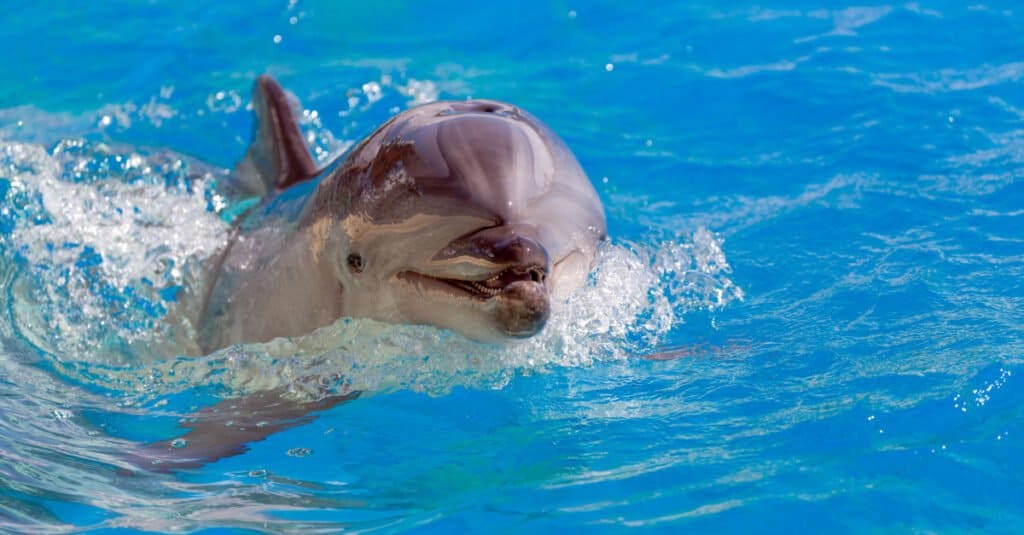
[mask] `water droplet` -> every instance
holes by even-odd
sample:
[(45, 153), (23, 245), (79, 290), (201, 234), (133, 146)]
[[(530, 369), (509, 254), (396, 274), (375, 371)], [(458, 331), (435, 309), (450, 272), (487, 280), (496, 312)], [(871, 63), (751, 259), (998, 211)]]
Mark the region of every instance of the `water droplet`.
[(608, 72), (611, 72), (615, 69), (614, 64), (610, 63), (607, 63), (605, 66), (605, 70)]
[(280, 34), (276, 34), (273, 38), (273, 42), (276, 44), (280, 44), (282, 40), (282, 36)]
[(362, 84), (361, 88), (362, 92), (366, 95), (368, 102), (372, 104), (382, 98), (382, 88), (380, 84), (374, 81), (373, 81)]
[(568, 17), (571, 19), (576, 19), (577, 15), (577, 12), (574, 10), (569, 10), (568, 13)]

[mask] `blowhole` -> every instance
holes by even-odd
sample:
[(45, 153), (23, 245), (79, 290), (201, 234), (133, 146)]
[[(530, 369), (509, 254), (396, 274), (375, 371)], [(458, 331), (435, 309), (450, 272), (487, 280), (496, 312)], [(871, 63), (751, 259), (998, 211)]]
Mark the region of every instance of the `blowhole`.
[(472, 101), (467, 102), (453, 103), (448, 110), (441, 113), (441, 115), (448, 115), (464, 113), (480, 113), (497, 114), (506, 116), (509, 115), (509, 110), (504, 106), (499, 103)]

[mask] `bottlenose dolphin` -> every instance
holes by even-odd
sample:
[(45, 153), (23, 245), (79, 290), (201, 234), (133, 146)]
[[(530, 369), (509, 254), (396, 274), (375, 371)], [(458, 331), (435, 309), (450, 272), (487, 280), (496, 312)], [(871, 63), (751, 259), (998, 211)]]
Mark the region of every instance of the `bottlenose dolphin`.
[[(396, 115), (344, 155), (320, 170), (311, 157), (285, 92), (271, 77), (261, 76), (256, 83), (253, 106), (257, 120), (251, 145), (226, 190), (261, 200), (241, 217), (225, 250), (210, 261), (199, 326), (199, 342), (206, 353), (231, 344), (267, 341), (277, 337), (303, 335), (344, 317), (367, 317), (389, 322), (436, 325), (482, 341), (498, 341), (538, 334), (549, 317), (552, 299), (566, 295), (584, 282), (606, 229), (604, 210), (594, 189), (569, 149), (554, 133), (527, 112), (507, 104), (485, 100), (431, 103)], [(247, 444), (309, 420), (310, 415), (359, 396), (356, 392), (310, 401), (296, 400), (280, 389), (222, 401), (191, 416), (187, 434), (128, 452), (128, 459), (139, 466), (162, 471), (191, 468), (245, 451)]]
[(230, 243), (213, 263), (199, 322), (200, 346), (207, 352), (236, 343), (263, 342), (277, 337), (303, 335), (343, 317), (366, 317), (388, 322), (435, 325), (484, 342), (533, 336), (542, 329), (550, 313), (552, 296), (564, 296), (584, 282), (606, 227), (603, 207), (590, 181), (562, 140), (533, 116), (514, 106), (490, 100), (437, 102), (410, 109), (392, 118), (345, 154), (322, 169), (313, 162), (285, 92), (273, 78), (262, 75), (255, 84), (253, 107), (257, 120), (251, 146), (239, 166), (234, 188), (262, 199), (236, 226)]

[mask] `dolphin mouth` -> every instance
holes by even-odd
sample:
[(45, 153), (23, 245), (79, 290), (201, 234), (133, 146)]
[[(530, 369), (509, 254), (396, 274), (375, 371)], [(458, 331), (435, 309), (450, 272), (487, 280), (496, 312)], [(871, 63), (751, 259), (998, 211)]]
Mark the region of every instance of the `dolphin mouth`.
[[(478, 310), (486, 320), (488, 332), (497, 333), (506, 338), (527, 338), (540, 332), (551, 313), (550, 300), (546, 283), (546, 270), (538, 266), (511, 266), (485, 279), (460, 279), (433, 276), (411, 271), (400, 272), (397, 276), (425, 293), (440, 293), (455, 301), (474, 304), (470, 308)], [(484, 340), (494, 340), (492, 334), (468, 335)]]
[(439, 277), (413, 271), (403, 271), (397, 275), (401, 278), (416, 281), (428, 281), (441, 284), (457, 290), (462, 294), (481, 300), (487, 300), (505, 294), (509, 286), (518, 282), (531, 282), (543, 285), (547, 276), (545, 268), (538, 266), (513, 266), (505, 269), (486, 279), (475, 280)]

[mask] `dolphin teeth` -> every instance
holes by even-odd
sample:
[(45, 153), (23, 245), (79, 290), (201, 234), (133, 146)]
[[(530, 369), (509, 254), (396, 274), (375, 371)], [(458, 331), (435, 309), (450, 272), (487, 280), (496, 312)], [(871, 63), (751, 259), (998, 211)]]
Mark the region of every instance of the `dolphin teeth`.
[(447, 282), (470, 293), (492, 297), (501, 294), (503, 289), (497, 288), (491, 288), (477, 281), (450, 279), (446, 279)]
[(509, 284), (519, 281), (530, 281), (543, 283), (545, 272), (542, 268), (534, 267), (525, 268), (516, 266), (505, 270), (486, 279), (480, 280), (453, 279), (434, 277), (426, 275), (419, 276), (443, 282), (479, 297), (493, 297), (502, 295)]
[[(478, 292), (488, 295), (493, 296), (497, 295), (502, 292), (500, 289), (492, 288), (479, 283), (475, 281), (467, 281), (470, 287)], [(497, 279), (497, 276), (484, 282), (491, 282)]]

